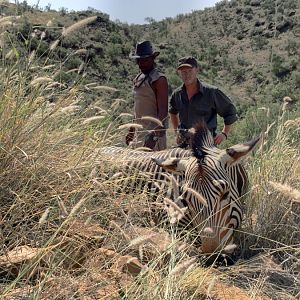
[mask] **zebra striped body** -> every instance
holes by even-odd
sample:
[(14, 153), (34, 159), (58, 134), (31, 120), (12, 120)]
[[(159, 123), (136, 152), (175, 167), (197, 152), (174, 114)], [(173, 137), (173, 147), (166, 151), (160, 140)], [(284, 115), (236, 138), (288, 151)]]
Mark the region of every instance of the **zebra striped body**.
[[(171, 198), (179, 208), (186, 208), (184, 215), (180, 220), (180, 225), (187, 229), (194, 228), (202, 244), (201, 248), (204, 253), (212, 253), (218, 251), (226, 250), (226, 246), (232, 243), (234, 230), (240, 226), (242, 219), (242, 211), (240, 199), (246, 190), (248, 180), (244, 167), (239, 163), (239, 159), (250, 151), (258, 141), (257, 139), (245, 144), (239, 144), (225, 150), (220, 150), (214, 146), (213, 139), (208, 129), (202, 125), (198, 125), (192, 140), (192, 150), (184, 150), (179, 148), (155, 152), (145, 152), (114, 147), (103, 148), (101, 153), (119, 159), (126, 168), (127, 172), (134, 170), (144, 172), (150, 183), (149, 188), (154, 187), (158, 190), (157, 186), (165, 191), (162, 196)], [(171, 184), (174, 178), (177, 184)]]
[[(192, 152), (189, 150), (185, 150), (180, 148), (176, 148), (155, 152), (148, 152), (112, 146), (110, 147), (101, 148), (101, 155), (104, 155), (106, 159), (112, 159), (115, 166), (117, 165), (118, 171), (122, 171), (121, 178), (123, 176), (122, 185), (130, 192), (136, 188), (140, 181), (144, 183), (146, 179), (148, 182), (147, 190), (154, 194), (160, 192), (161, 197), (165, 196), (173, 199), (173, 190), (169, 188), (170, 186), (170, 182), (169, 174), (160, 166), (153, 161), (153, 158), (165, 160), (170, 157), (175, 158), (187, 158), (192, 156)], [(183, 184), (184, 176), (180, 175), (174, 175), (173, 177), (179, 186)]]

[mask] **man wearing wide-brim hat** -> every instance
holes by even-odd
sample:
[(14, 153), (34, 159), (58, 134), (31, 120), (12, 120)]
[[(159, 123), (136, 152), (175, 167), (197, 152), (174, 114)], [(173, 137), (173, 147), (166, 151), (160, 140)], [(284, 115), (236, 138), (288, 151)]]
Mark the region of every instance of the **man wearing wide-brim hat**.
[(126, 138), (126, 143), (127, 145), (131, 144), (134, 148), (141, 147), (147, 147), (156, 151), (166, 149), (166, 130), (168, 123), (168, 83), (165, 75), (160, 72), (155, 63), (155, 59), (159, 54), (159, 52), (154, 50), (153, 44), (149, 41), (138, 42), (134, 53), (130, 55), (130, 59), (135, 59), (141, 72), (137, 75), (133, 81), (134, 110), (135, 118), (135, 122), (143, 126), (143, 128), (141, 129), (130, 128)]

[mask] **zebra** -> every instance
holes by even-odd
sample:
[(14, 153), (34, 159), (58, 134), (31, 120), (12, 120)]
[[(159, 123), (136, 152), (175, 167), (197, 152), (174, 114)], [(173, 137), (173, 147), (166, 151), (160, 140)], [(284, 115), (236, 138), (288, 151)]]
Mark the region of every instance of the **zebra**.
[[(133, 170), (147, 174), (149, 181), (148, 188), (153, 188), (157, 190), (160, 188), (168, 190), (163, 195), (170, 198), (180, 208), (184, 208), (184, 213), (179, 221), (179, 225), (196, 230), (201, 244), (201, 252), (207, 254), (219, 252), (232, 253), (233, 235), (234, 231), (238, 229), (242, 221), (242, 209), (241, 198), (246, 193), (248, 186), (248, 177), (245, 169), (241, 162), (242, 158), (252, 151), (260, 138), (255, 138), (248, 142), (235, 145), (223, 150), (216, 147), (212, 136), (205, 124), (200, 123), (195, 128), (195, 132), (192, 137), (190, 150), (176, 148), (155, 152), (148, 152), (126, 149), (119, 147), (108, 147), (101, 150), (101, 154), (116, 158), (123, 162), (124, 170), (128, 173)], [(170, 184), (172, 178), (176, 180), (176, 184)], [(176, 185), (179, 186), (180, 191), (176, 191)]]

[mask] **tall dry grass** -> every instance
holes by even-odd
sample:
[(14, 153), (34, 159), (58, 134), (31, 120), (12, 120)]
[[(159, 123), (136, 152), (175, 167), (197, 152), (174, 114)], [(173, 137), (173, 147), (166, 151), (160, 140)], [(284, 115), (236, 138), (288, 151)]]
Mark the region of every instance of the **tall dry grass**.
[[(103, 116), (84, 118), (85, 110), (80, 104), (79, 85), (64, 89), (56, 95), (54, 90), (44, 89), (50, 81), (36, 80), (36, 84), (28, 84), (35, 79), (10, 67), (1, 73), (1, 80), (5, 83), (1, 92), (0, 120), (1, 166), (0, 179), (1, 211), (1, 253), (9, 257), (11, 251), (25, 245), (34, 250), (35, 255), (18, 263), (3, 266), (0, 256), (0, 271), (3, 277), (0, 287), (0, 294), (3, 299), (18, 297), (37, 299), (66, 299), (92, 297), (99, 299), (205, 299), (209, 297), (224, 299), (292, 299), (299, 293), (297, 271), (299, 267), (299, 204), (294, 201), (295, 190), (299, 190), (299, 148), (295, 147), (298, 127), (281, 119), (272, 127), (274, 139), (265, 139), (256, 154), (247, 163), (251, 185), (250, 190), (245, 200), (245, 221), (241, 230), (238, 254), (239, 258), (237, 265), (219, 270), (204, 266), (203, 262), (209, 258), (201, 256), (196, 248), (189, 245), (190, 241), (179, 236), (173, 225), (170, 232), (153, 224), (153, 205), (146, 190), (125, 195), (119, 188), (121, 174), (113, 176), (112, 164), (103, 159), (101, 164), (94, 162), (100, 158), (95, 155), (95, 149), (119, 140), (117, 133), (121, 131), (115, 122), (105, 123), (109, 110)], [(139, 272), (134, 275), (118, 265), (126, 258)], [(49, 94), (58, 97), (54, 105), (47, 101)], [(281, 185), (288, 186), (293, 193), (287, 193), (285, 189), (280, 190)], [(156, 236), (160, 237), (159, 242), (154, 241)], [(42, 73), (34, 78), (43, 78)], [(272, 181), (278, 184), (275, 189)]]
[[(14, 63), (5, 59), (1, 62), (0, 127), (0, 243), (1, 250), (0, 259), (0, 298), (7, 299), (171, 299), (296, 299), (299, 295), (299, 205), (294, 197), (300, 189), (299, 138), (298, 122), (292, 120), (287, 123), (287, 114), (280, 116), (269, 129), (260, 149), (247, 163), (251, 185), (245, 201), (245, 220), (241, 229), (239, 240), (238, 261), (234, 266), (217, 269), (204, 266), (205, 261), (215, 258), (204, 257), (190, 244), (190, 240), (182, 238), (172, 224), (169, 231), (153, 224), (153, 210), (157, 205), (151, 201), (148, 193), (144, 190), (127, 194), (119, 190), (121, 173), (113, 176), (112, 164), (103, 159), (100, 164), (95, 150), (100, 147), (121, 141), (120, 131), (129, 125), (119, 127), (118, 120), (110, 118), (110, 111), (98, 106), (97, 110), (101, 115), (86, 117), (86, 107), (81, 105), (84, 95), (79, 85), (57, 88), (50, 86), (57, 81), (55, 74), (60, 68), (47, 65), (33, 76), (28, 66), (21, 69), (21, 60)], [(32, 55), (27, 60), (33, 67), (39, 59)], [(101, 90), (115, 91), (102, 86)], [(173, 208), (178, 212), (183, 213), (182, 209)], [(119, 118), (132, 116), (122, 114)]]
[[(272, 239), (275, 243), (281, 243), (295, 245), (299, 243), (299, 231), (298, 227), (299, 219), (299, 206), (297, 203), (300, 186), (300, 179), (299, 133), (298, 126), (291, 121), (287, 127), (284, 120), (279, 119), (277, 126), (272, 129), (276, 134), (272, 135), (272, 138), (263, 140), (262, 144), (259, 150), (249, 166), (249, 177), (251, 181), (251, 189), (248, 196), (246, 204), (247, 210), (247, 217), (251, 224), (251, 232), (257, 236), (257, 241), (264, 238), (267, 240), (262, 245), (272, 244)], [(289, 188), (289, 194), (287, 191), (287, 185)]]
[[(0, 224), (0, 272), (1, 276), (0, 291), (0, 299), (12, 299), (15, 292), (24, 297), (27, 291), (32, 299), (40, 299), (44, 291), (34, 286), (39, 282), (42, 286), (54, 278), (71, 276), (73, 265), (80, 266), (80, 252), (90, 249), (90, 242), (96, 250), (100, 229), (94, 228), (95, 237), (89, 238), (77, 236), (77, 232), (70, 229), (77, 226), (81, 228), (98, 218), (98, 204), (87, 211), (87, 207), (96, 201), (103, 202), (101, 192), (90, 179), (89, 175), (93, 166), (93, 153), (96, 148), (107, 143), (105, 135), (115, 139), (112, 129), (108, 134), (106, 124), (110, 124), (110, 116), (99, 117), (95, 116), (91, 125), (91, 119), (85, 117), (87, 108), (81, 104), (84, 96), (79, 85), (75, 85), (68, 88), (64, 85), (60, 88), (51, 86), (58, 67), (48, 70), (35, 71), (34, 76), (26, 66), (26, 60), (18, 60), (14, 62), (1, 60), (0, 121)], [(36, 64), (36, 59), (31, 55), (30, 60), (32, 64)], [(29, 257), (27, 246), (35, 253)], [(76, 111), (68, 109), (76, 105)], [(21, 262), (14, 262), (22, 257)], [(11, 250), (16, 252), (12, 257)]]

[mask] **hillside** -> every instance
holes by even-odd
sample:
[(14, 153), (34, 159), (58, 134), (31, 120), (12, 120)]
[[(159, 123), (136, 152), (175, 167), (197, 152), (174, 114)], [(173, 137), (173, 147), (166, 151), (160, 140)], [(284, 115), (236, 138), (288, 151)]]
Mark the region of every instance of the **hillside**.
[[(241, 115), (246, 111), (246, 107), (260, 103), (281, 102), (283, 97), (287, 95), (294, 99), (298, 99), (300, 82), (299, 61), (300, 9), (298, 0), (277, 1), (275, 7), (273, 1), (234, 0), (219, 2), (215, 7), (171, 18), (158, 22), (152, 20), (150, 25), (138, 25), (116, 24), (108, 20), (109, 16), (95, 10), (76, 12), (37, 11), (24, 4), (16, 6), (1, 4), (1, 15), (22, 15), (17, 27), (23, 38), (19, 38), (17, 47), (22, 47), (22, 43), (30, 40), (28, 52), (35, 50), (41, 61), (46, 57), (48, 62), (61, 60), (65, 61), (62, 66), (61, 80), (69, 81), (75, 78), (71, 70), (81, 67), (81, 74), (75, 76), (78, 80), (108, 85), (119, 89), (122, 97), (131, 104), (131, 81), (137, 71), (135, 63), (127, 59), (137, 40), (151, 39), (162, 52), (157, 61), (169, 78), (170, 91), (181, 83), (175, 72), (177, 58), (191, 53), (200, 61), (202, 68), (201, 77), (208, 82), (219, 86), (228, 92), (239, 107)], [(95, 15), (99, 16), (93, 24), (84, 27), (63, 38), (55, 51), (48, 56), (49, 46), (60, 36), (62, 29), (83, 19)], [(75, 52), (81, 49), (87, 50), (79, 55)], [(45, 31), (45, 36), (40, 40), (41, 33)], [(84, 80), (80, 77), (84, 72)]]
[[(190, 300), (194, 299), (235, 300), (297, 300), (300, 295), (300, 230), (300, 140), (299, 61), (299, 8), (296, 1), (233, 1), (221, 1), (213, 8), (157, 22), (149, 18), (150, 25), (131, 25), (111, 22), (108, 15), (93, 9), (79, 12), (53, 11), (49, 6), (42, 11), (28, 6), (25, 1), (18, 5), (0, 2), (0, 285), (0, 299), (68, 300), (72, 299), (95, 300)], [(163, 185), (179, 195), (187, 186), (180, 186), (172, 176), (156, 172), (166, 178), (151, 184), (160, 186), (161, 190), (145, 189), (149, 184), (149, 170), (140, 174), (146, 181), (137, 186), (137, 176), (120, 169), (124, 162), (124, 156), (116, 154), (111, 160), (101, 150), (107, 146), (125, 146), (124, 137), (133, 118), (132, 111), (131, 81), (138, 70), (135, 62), (127, 59), (137, 40), (150, 38), (161, 52), (157, 63), (166, 73), (170, 83), (170, 91), (180, 83), (174, 69), (179, 56), (194, 54), (201, 63), (202, 69), (200, 76), (209, 83), (214, 83), (231, 95), (238, 108), (241, 117), (220, 149), (222, 159), (228, 157), (228, 148), (260, 136), (259, 146), (243, 161), (249, 178), (249, 187), (242, 199), (242, 224), (234, 233), (234, 241), (223, 248), (219, 256), (203, 253), (194, 238), (201, 234), (213, 235), (215, 229), (208, 227), (183, 234), (176, 225), (178, 218), (185, 214), (185, 210), (164, 198)], [(227, 201), (229, 183), (225, 180), (213, 182), (221, 194), (219, 199)], [(167, 213), (171, 224), (159, 224), (157, 220), (162, 211)], [(134, 152), (132, 157), (139, 160), (140, 156)], [(154, 201), (153, 197), (162, 200), (164, 204)], [(244, 146), (238, 145), (237, 149), (244, 150)]]
[(299, 98), (299, 37), (300, 33), (299, 16), (299, 2), (292, 0), (277, 1), (274, 6), (274, 1), (243, 1), (235, 0), (231, 1), (221, 1), (215, 7), (201, 11), (196, 11), (188, 15), (180, 15), (173, 19), (167, 19), (161, 22), (153, 22), (150, 26), (135, 28), (138, 39), (145, 38), (152, 39), (163, 48), (163, 55), (158, 58), (171, 75), (171, 84), (176, 86), (177, 80), (173, 71), (169, 69), (180, 56), (191, 54), (197, 57), (202, 63), (203, 77), (210, 82), (220, 85), (226, 89), (239, 104), (245, 103), (254, 104), (258, 102), (281, 102), (283, 95), (289, 95), (293, 98)]

